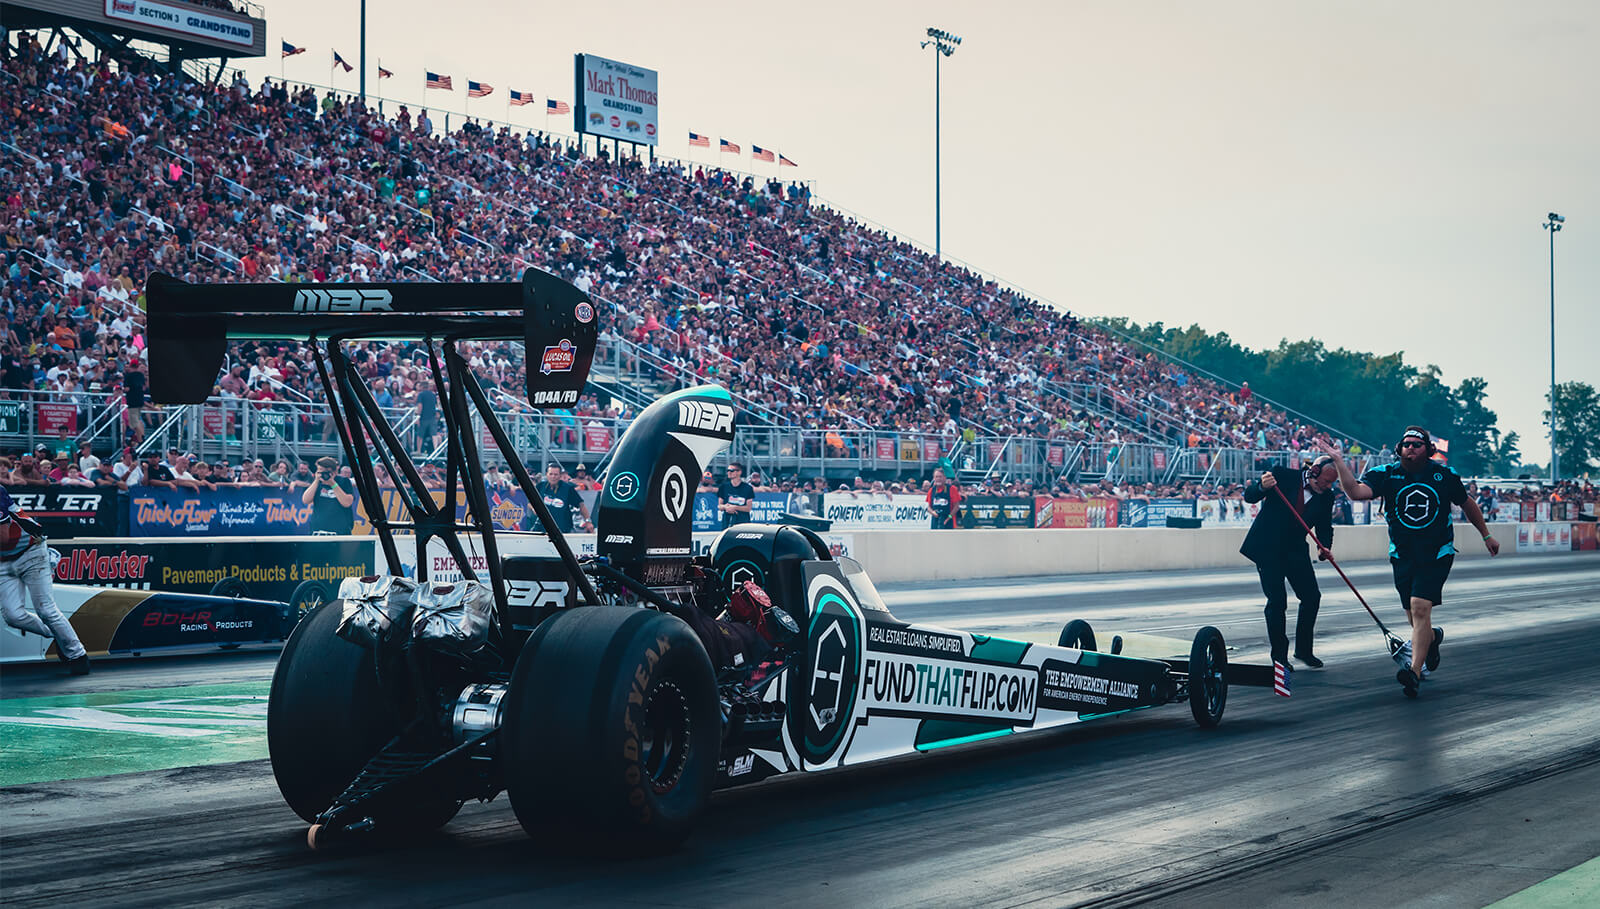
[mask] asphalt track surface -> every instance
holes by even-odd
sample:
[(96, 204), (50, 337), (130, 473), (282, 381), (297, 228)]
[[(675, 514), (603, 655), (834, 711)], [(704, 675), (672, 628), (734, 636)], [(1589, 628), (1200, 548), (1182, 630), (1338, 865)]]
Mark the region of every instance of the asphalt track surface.
[[(1330, 570), (1318, 569), (1325, 596), (1317, 646), (1328, 668), (1296, 672), (1292, 700), (1263, 689), (1233, 688), (1220, 729), (1200, 731), (1180, 704), (1090, 723), (1035, 739), (977, 744), (896, 762), (718, 793), (702, 828), (679, 853), (667, 857), (583, 859), (542, 855), (525, 839), (505, 800), (469, 805), (442, 833), (406, 846), (310, 853), (301, 822), (281, 803), (265, 760), (0, 789), (0, 898), (7, 907), (236, 905), (907, 906), (1236, 905), (1484, 906), (1600, 854), (1600, 658), (1600, 557), (1577, 554), (1467, 561), (1457, 566), (1436, 616), (1449, 633), (1440, 670), (1416, 702), (1404, 699), (1374, 624)], [(884, 593), (898, 617), (1051, 641), (1066, 618), (1090, 619), (1104, 646), (1115, 630), (1189, 636), (1203, 623), (1220, 626), (1239, 660), (1265, 657), (1258, 593), (1251, 572), (1240, 570), (963, 584), (960, 589), (902, 584)], [(271, 655), (237, 654), (104, 667), (81, 681), (86, 691), (219, 682), (270, 676)], [(1358, 566), (1351, 575), (1386, 622), (1404, 624), (1384, 565)], [(6, 671), (4, 697), (60, 692), (64, 680), (34, 671)]]

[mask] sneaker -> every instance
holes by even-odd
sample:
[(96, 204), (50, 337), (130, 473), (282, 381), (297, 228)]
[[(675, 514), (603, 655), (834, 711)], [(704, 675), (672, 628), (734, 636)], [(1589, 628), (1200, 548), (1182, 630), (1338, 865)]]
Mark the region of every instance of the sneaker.
[(1407, 666), (1398, 671), (1396, 677), (1404, 689), (1405, 695), (1409, 698), (1417, 698), (1420, 679), (1412, 669)]
[(78, 676), (86, 675), (90, 673), (90, 662), (87, 653), (86, 653), (77, 658), (63, 661), (67, 666), (69, 675)]
[(1302, 653), (1296, 652), (1294, 658), (1311, 668), (1319, 669), (1324, 667), (1324, 662), (1310, 653)]
[(1435, 627), (1433, 640), (1425, 660), (1425, 668), (1429, 672), (1437, 669), (1440, 661), (1440, 646), (1444, 638), (1444, 632), (1441, 628)]

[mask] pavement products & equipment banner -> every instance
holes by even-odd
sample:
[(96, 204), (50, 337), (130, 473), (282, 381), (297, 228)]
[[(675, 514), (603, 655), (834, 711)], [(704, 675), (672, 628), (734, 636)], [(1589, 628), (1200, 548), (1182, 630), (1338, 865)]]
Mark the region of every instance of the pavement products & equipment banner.
[(375, 569), (375, 538), (316, 537), (289, 540), (231, 539), (136, 541), (112, 539), (51, 540), (51, 547), (62, 555), (55, 569), (55, 580), (61, 584), (237, 596), (289, 602), (297, 588), (309, 581), (323, 584), (327, 599), (335, 594), (343, 577), (371, 575)]

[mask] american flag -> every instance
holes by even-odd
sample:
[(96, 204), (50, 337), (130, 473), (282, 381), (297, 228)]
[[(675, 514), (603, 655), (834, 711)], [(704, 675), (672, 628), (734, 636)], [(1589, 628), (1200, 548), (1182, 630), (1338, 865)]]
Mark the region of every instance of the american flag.
[(1273, 683), (1274, 691), (1278, 696), (1291, 697), (1290, 684), (1292, 672), (1291, 668), (1283, 663), (1274, 662)]
[(740, 146), (725, 139), (719, 139), (721, 152), (728, 153), (741, 153), (741, 148)]
[(509, 91), (509, 101), (512, 106), (521, 106), (534, 102), (534, 95), (530, 92), (522, 92), (513, 89)]
[(430, 72), (426, 72), (426, 88), (453, 90), (452, 78), (447, 75), (441, 75)]
[(769, 162), (773, 162), (775, 158), (774, 152), (770, 150), (764, 149), (758, 146), (752, 145), (752, 155), (753, 159)]
[(301, 47), (296, 47), (285, 40), (282, 43), (282, 57), (286, 57), (303, 53), (305, 52), (305, 48)]
[(393, 77), (394, 73), (380, 66), (378, 68), (378, 79)]
[(467, 94), (469, 98), (476, 97), (483, 97), (491, 94), (494, 89), (491, 85), (468, 80), (468, 87)]
[(334, 65), (343, 67), (344, 71), (348, 73), (352, 71), (354, 67), (343, 59), (341, 55), (335, 50), (333, 52), (333, 57)]
[(701, 135), (691, 131), (689, 135), (688, 145), (696, 147), (704, 147), (709, 148), (709, 137)]
[(799, 166), (795, 162), (780, 154), (779, 157), (779, 162), (780, 166), (788, 166), (795, 167)]
[(547, 102), (547, 115), (552, 114), (567, 114), (571, 112), (571, 108), (567, 103), (559, 101), (550, 98)]

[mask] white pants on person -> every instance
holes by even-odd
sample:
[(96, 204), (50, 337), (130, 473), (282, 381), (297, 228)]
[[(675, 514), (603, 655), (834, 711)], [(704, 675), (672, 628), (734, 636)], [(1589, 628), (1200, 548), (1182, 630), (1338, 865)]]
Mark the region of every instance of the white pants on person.
[[(69, 622), (60, 611), (54, 600), (52, 590), (51, 563), (48, 547), (41, 542), (35, 544), (13, 561), (0, 561), (0, 609), (7, 624), (17, 629), (53, 638), (63, 657), (70, 661), (87, 653)], [(26, 609), (24, 591), (31, 595), (34, 611)]]

